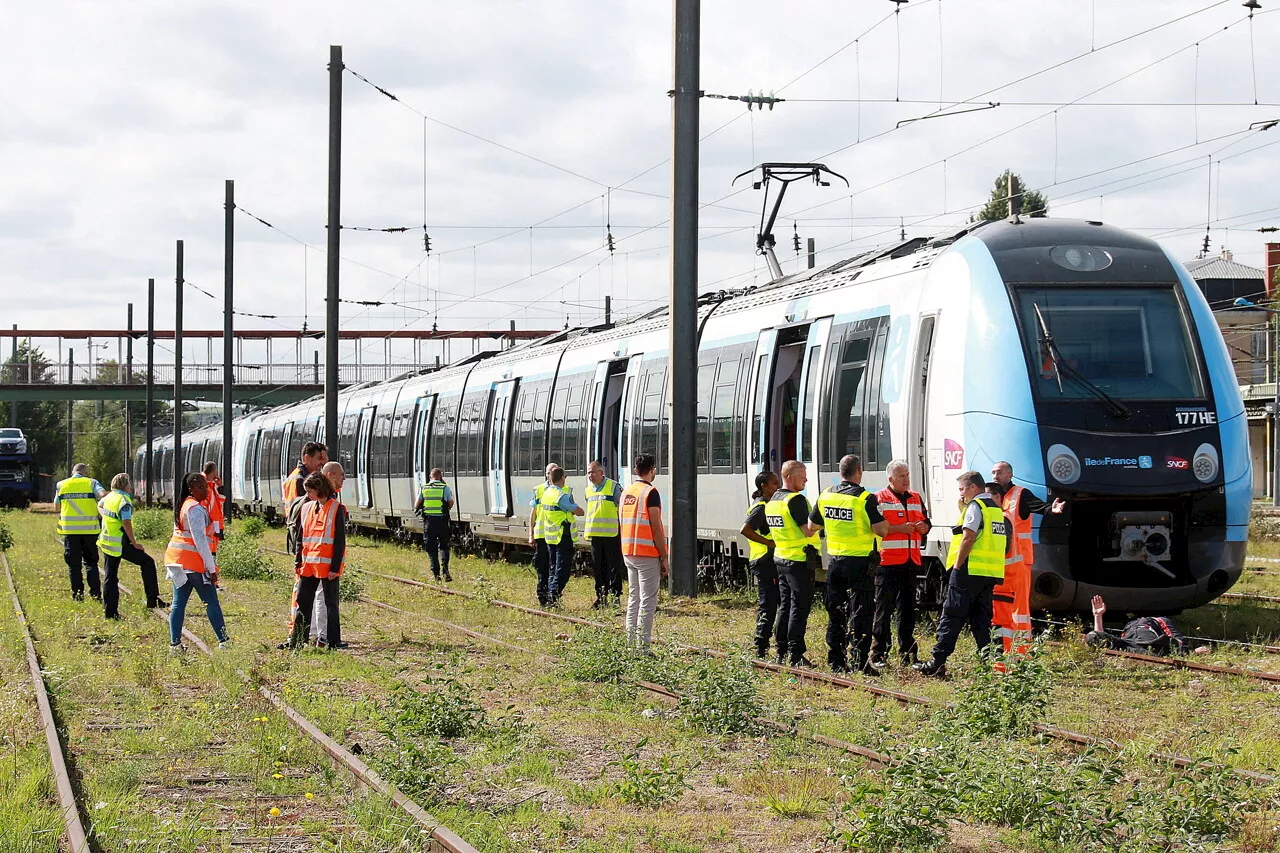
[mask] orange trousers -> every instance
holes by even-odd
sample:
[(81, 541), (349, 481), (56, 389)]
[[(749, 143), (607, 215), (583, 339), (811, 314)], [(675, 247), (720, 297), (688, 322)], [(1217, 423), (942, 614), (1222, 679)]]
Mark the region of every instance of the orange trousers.
[[(1030, 611), (1029, 604), (1031, 577), (1031, 569), (1020, 561), (1005, 567), (1005, 579), (993, 589), (993, 625), (996, 629), (993, 633), (1001, 639), (1005, 654), (1027, 655), (1031, 631)], [(1004, 671), (1004, 664), (998, 661), (995, 667), (997, 671)]]

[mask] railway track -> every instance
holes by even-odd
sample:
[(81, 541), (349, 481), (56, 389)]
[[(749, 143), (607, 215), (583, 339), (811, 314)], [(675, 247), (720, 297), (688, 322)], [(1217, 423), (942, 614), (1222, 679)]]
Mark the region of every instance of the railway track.
[(1219, 598), (1228, 600), (1257, 602), (1268, 603), (1280, 603), (1280, 596), (1273, 596), (1257, 594), (1243, 593), (1222, 593)]
[[(327, 821), (330, 837), (335, 830), (361, 830), (341, 818), (359, 787), (371, 788), (383, 795), (417, 826), (405, 838), (421, 839), (419, 848), (434, 853), (474, 853), (478, 851), (366, 765), (264, 685), (259, 685), (256, 692), (288, 721), (290, 725), (319, 747), (336, 766), (357, 781), (338, 802), (327, 803), (333, 819)], [(66, 825), (67, 849), (74, 853), (92, 853), (100, 848), (92, 826), (85, 828), (86, 812), (73, 783), (69, 727), (66, 744), (59, 736), (48, 686), (10, 565), (4, 554), (0, 554), (14, 607), (23, 630), (29, 667), (43, 722), (61, 808)], [(272, 834), (261, 836), (259, 828), (236, 825), (221, 827), (219, 841), (238, 851), (260, 850), (278, 852), (311, 850), (328, 843), (302, 822), (290, 825), (274, 820), (265, 827)], [(174, 790), (161, 785), (152, 790), (158, 809), (174, 808), (174, 802), (195, 789), (205, 792), (215, 791), (221, 801), (247, 778), (214, 770), (184, 778), (184, 785)], [(279, 800), (286, 807), (285, 820), (289, 818), (286, 801), (298, 800), (298, 795), (276, 796), (241, 792), (230, 800), (230, 809), (265, 811), (270, 801)], [(149, 723), (89, 722), (85, 728), (106, 731), (150, 728)], [(166, 684), (167, 702), (194, 703), (212, 698), (216, 685), (204, 694), (173, 695), (173, 686)], [(188, 630), (183, 631), (188, 642), (212, 658), (214, 653), (202, 639)], [(241, 680), (252, 683), (244, 671), (234, 670)], [(168, 621), (163, 611), (152, 611), (161, 621)], [(272, 818), (282, 815), (278, 806), (272, 806)], [(126, 585), (120, 585), (121, 594), (134, 594)], [(92, 757), (83, 746), (86, 761)]]
[[(903, 703), (941, 707), (946, 705), (930, 698), (813, 670), (780, 665), (758, 660), (750, 660), (755, 669), (787, 674), (796, 678), (837, 688), (856, 690), (893, 699)], [(361, 573), (410, 586), (421, 588), (535, 616), (580, 626), (616, 630), (618, 626), (564, 614), (554, 613), (496, 599), (484, 599), (475, 595), (406, 578), (358, 568)], [(1124, 745), (1109, 738), (1102, 738), (1043, 724), (1037, 724), (1034, 730), (1043, 735), (1081, 746), (1103, 746), (1118, 750)], [(1192, 767), (1203, 762), (1189, 757), (1171, 753), (1155, 752), (1151, 756), (1180, 768)], [(672, 647), (683, 651), (720, 658), (731, 657), (722, 651), (679, 643), (671, 643)], [(1273, 783), (1280, 780), (1272, 775), (1232, 767), (1236, 774), (1256, 782)], [(366, 596), (361, 596), (367, 603), (386, 608), (393, 607)], [(480, 635), (483, 639), (511, 645), (495, 638)], [(1266, 673), (1275, 681), (1280, 681), (1280, 674)], [(1244, 669), (1227, 674), (1248, 674)], [(430, 617), (426, 617), (446, 625), (452, 624)], [(425, 615), (413, 612), (415, 619)], [(395, 608), (396, 612), (405, 613), (401, 608)], [(464, 629), (474, 636), (479, 633)], [(1214, 671), (1230, 669), (1214, 667)]]

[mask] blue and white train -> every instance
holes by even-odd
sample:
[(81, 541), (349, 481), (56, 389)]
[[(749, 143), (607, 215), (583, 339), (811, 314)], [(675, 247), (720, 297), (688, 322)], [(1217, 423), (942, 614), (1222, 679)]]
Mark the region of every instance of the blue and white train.
[[(1251, 492), (1245, 413), (1224, 342), (1203, 296), (1182, 266), (1151, 240), (1093, 221), (1024, 219), (971, 225), (933, 239), (917, 238), (742, 291), (707, 294), (700, 299), (697, 415), (698, 515), (674, 524), (696, 524), (703, 572), (719, 573), (743, 563), (746, 546), (738, 533), (756, 472), (798, 458), (810, 468), (809, 496), (837, 479), (837, 460), (850, 451), (863, 457), (867, 487), (881, 488), (890, 459), (905, 459), (937, 525), (926, 543), (925, 597), (936, 597), (957, 502), (956, 476), (969, 468), (987, 473), (998, 459), (1012, 463), (1016, 481), (1042, 496), (1067, 500), (1066, 512), (1036, 518), (1033, 608), (1087, 611), (1091, 595), (1101, 592), (1116, 610), (1170, 612), (1207, 602), (1233, 585), (1243, 567)], [(347, 500), (354, 523), (406, 536), (421, 528), (410, 513), (417, 488), (432, 467), (442, 467), (455, 490), (456, 533), (494, 553), (526, 542), (528, 506), (548, 460), (562, 465), (576, 484), (595, 457), (619, 480), (637, 452), (668, 458), (667, 311), (663, 308), (622, 325), (574, 329), (500, 352), (479, 354), (439, 370), (349, 389), (340, 394), (339, 458), (348, 470)], [(323, 439), (323, 401), (317, 399), (236, 419), (230, 486), (238, 511), (277, 513), (281, 482), (306, 440)], [(220, 426), (184, 435), (184, 470), (220, 456)], [(155, 491), (168, 496), (173, 478), (174, 448), (159, 440)], [(145, 484), (141, 450), (134, 474)], [(663, 463), (656, 485), (670, 486)]]

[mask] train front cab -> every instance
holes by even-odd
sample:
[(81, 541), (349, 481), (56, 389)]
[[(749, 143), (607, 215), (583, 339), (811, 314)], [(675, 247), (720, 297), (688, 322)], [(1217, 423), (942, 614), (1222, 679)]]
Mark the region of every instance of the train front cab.
[(1099, 223), (1052, 220), (1032, 220), (986, 227), (974, 237), (988, 251), (969, 250), (975, 299), (1008, 306), (1017, 332), (1006, 329), (993, 340), (971, 335), (968, 354), (1001, 365), (1005, 375), (988, 391), (966, 387), (966, 442), (983, 451), (970, 460), (981, 471), (1001, 457), (1014, 464), (1015, 481), (1068, 502), (1065, 513), (1038, 518), (1032, 604), (1034, 609), (1088, 611), (1091, 596), (1101, 593), (1115, 610), (1169, 612), (1200, 605), (1225, 591), (1238, 579), (1244, 558), (1251, 479), (1245, 417), (1228, 354), (1206, 301), (1187, 273), (1154, 242)]

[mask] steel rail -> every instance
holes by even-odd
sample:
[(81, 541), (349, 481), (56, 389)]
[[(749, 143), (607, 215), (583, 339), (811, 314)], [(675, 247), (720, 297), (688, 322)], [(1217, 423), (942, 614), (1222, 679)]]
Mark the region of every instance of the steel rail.
[[(752, 659), (751, 664), (758, 669), (779, 672), (845, 689), (853, 689), (893, 698), (905, 704), (917, 704), (946, 708), (949, 704), (901, 691), (891, 690), (862, 682), (816, 671), (779, 665)], [(456, 596), (545, 618), (587, 626), (616, 630), (616, 626), (515, 604), (497, 599), (484, 599), (472, 594), (402, 577), (375, 572), (365, 569), (356, 569), (361, 573), (450, 595)], [(1100, 745), (1119, 750), (1125, 747), (1120, 742), (1043, 724), (1035, 724), (1033, 731), (1079, 745)], [(1151, 752), (1152, 757), (1181, 768), (1199, 766), (1206, 762), (1173, 753)], [(1239, 768), (1231, 767), (1233, 773), (1254, 781), (1268, 783), (1280, 782), (1280, 777)], [(678, 643), (671, 643), (674, 648), (715, 657), (728, 657), (726, 652)]]
[(1218, 598), (1239, 601), (1253, 601), (1271, 603), (1280, 603), (1280, 596), (1274, 596), (1245, 593), (1223, 593)]
[(31, 632), (24, 613), (10, 565), (4, 553), (0, 551), (0, 560), (3, 564), (16, 617), (22, 629), (27, 661), (45, 735), (69, 849), (73, 853), (88, 853), (90, 847), (71, 783), (64, 750), (53, 714), (49, 694)]
[[(327, 735), (318, 727), (266, 686), (259, 684), (257, 688), (258, 693), (284, 715), (293, 727), (317, 743), (326, 754), (359, 781), (390, 799), (395, 805), (411, 817), (417, 825), (428, 831), (432, 849), (449, 853), (480, 853), (476, 849), (352, 753)], [(213, 651), (200, 637), (184, 626), (182, 635), (206, 655), (216, 660)], [(247, 684), (253, 687), (253, 680), (242, 670), (236, 667), (235, 672)], [(167, 623), (166, 614), (158, 609), (153, 609), (154, 616)], [(122, 584), (118, 584), (121, 593), (132, 595), (132, 591)]]

